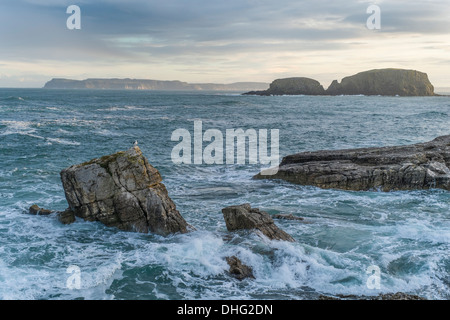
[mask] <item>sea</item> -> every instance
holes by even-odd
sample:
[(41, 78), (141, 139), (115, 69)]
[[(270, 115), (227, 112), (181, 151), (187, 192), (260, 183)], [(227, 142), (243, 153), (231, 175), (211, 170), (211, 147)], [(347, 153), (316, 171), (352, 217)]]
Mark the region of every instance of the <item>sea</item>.
[[(450, 97), (423, 97), (338, 96), (334, 97), (302, 96), (259, 97), (227, 92), (185, 92), (21, 89), (0, 89), (0, 300), (316, 300), (322, 295), (333, 296), (342, 295), (375, 296), (384, 293), (404, 292), (435, 300), (450, 300), (450, 192), (439, 189), (391, 192), (326, 190), (275, 180), (253, 180), (263, 165), (248, 162), (215, 164), (174, 163), (172, 151), (179, 142), (172, 139), (173, 132), (183, 128), (194, 135), (194, 123), (201, 120), (203, 132), (212, 129), (226, 134), (228, 129), (279, 130), (279, 157), (306, 151), (413, 144), (429, 141), (439, 136), (450, 134)], [(66, 226), (59, 222), (56, 214), (37, 216), (26, 214), (33, 203), (50, 210), (65, 210), (67, 206), (59, 172), (72, 165), (131, 148), (135, 141), (149, 161), (161, 174), (170, 196), (185, 220), (196, 228), (194, 232), (166, 236), (127, 232), (77, 218), (75, 223)], [(271, 214), (294, 214), (304, 221), (275, 220), (276, 224), (294, 238), (295, 242), (271, 241), (253, 232), (227, 232), (221, 208), (247, 203)], [(234, 255), (253, 269), (255, 279), (237, 280), (230, 275), (226, 259)]]

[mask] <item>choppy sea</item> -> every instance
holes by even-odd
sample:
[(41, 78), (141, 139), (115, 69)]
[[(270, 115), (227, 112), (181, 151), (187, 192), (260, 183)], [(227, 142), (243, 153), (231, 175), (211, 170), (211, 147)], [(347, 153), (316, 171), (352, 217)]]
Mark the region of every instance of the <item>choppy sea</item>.
[[(260, 181), (251, 179), (262, 167), (252, 164), (193, 165), (172, 163), (171, 153), (177, 142), (170, 140), (174, 130), (182, 128), (194, 133), (194, 121), (202, 121), (203, 130), (216, 129), (224, 133), (229, 129), (278, 129), (280, 157), (304, 151), (408, 144), (429, 141), (438, 136), (450, 134), (450, 97), (377, 97), (355, 96), (329, 97), (297, 96), (269, 97), (243, 96), (237, 94), (210, 92), (88, 91), (29, 89), (0, 89), (0, 299), (167, 299), (171, 300), (192, 299), (316, 299), (320, 294), (331, 295), (344, 294), (375, 295), (402, 291), (431, 299), (450, 299), (450, 192), (442, 190), (387, 192), (361, 192), (326, 190), (279, 181)], [(136, 140), (151, 164), (160, 171), (170, 196), (185, 219), (198, 230), (188, 234), (165, 237), (119, 231), (94, 222), (77, 221), (70, 225), (61, 225), (55, 216), (33, 216), (24, 214), (33, 203), (53, 210), (64, 210), (67, 206), (59, 174), (63, 168), (98, 157), (130, 148)], [(269, 241), (251, 233), (228, 233), (221, 211), (225, 206), (248, 203), (272, 214), (289, 213), (305, 218), (304, 223), (276, 219), (276, 224), (294, 237), (295, 243)], [(239, 281), (228, 275), (225, 257), (235, 255), (252, 268), (256, 279)], [(379, 267), (379, 286), (370, 285), (368, 267)], [(74, 265), (78, 268), (79, 286), (74, 288), (69, 282)]]

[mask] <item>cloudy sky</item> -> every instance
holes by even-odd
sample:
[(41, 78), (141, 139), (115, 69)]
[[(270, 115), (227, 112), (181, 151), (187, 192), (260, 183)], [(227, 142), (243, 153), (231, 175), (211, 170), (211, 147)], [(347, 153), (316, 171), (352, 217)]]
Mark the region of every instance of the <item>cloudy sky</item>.
[[(427, 73), (435, 87), (450, 87), (450, 0), (377, 0), (369, 1), (347, 0), (114, 0), (0, 0), (0, 87), (42, 87), (50, 78), (59, 77), (77, 79), (94, 78), (131, 78), (226, 83), (241, 81), (253, 81), (270, 82), (279, 77), (302, 76), (316, 78), (326, 87), (334, 80), (368, 69), (392, 67), (420, 70)], [(81, 9), (81, 30), (69, 30), (65, 24), (70, 15), (65, 12), (69, 5), (78, 5)], [(365, 11), (373, 3), (381, 8), (381, 30), (369, 30), (365, 24), (370, 15)]]

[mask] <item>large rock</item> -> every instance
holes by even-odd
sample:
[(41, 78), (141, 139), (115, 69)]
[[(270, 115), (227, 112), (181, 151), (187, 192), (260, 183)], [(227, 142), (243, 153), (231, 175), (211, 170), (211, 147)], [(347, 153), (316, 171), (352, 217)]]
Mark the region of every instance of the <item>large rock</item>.
[(343, 79), (339, 84), (335, 79), (325, 93), (329, 95), (362, 95), (407, 96), (434, 96), (434, 88), (428, 78), (427, 74), (414, 70), (392, 69), (378, 69), (362, 72), (357, 74)]
[(69, 208), (79, 217), (89, 221), (99, 221), (108, 226), (113, 226), (126, 231), (151, 232), (162, 235), (167, 235), (173, 233), (186, 233), (191, 228), (176, 209), (175, 205), (168, 195), (166, 188), (161, 182), (162, 178), (158, 171), (149, 164), (139, 148), (135, 146), (127, 151), (120, 152), (71, 167), (62, 171), (61, 176), (66, 198), (69, 204)]
[(272, 240), (281, 240), (293, 242), (295, 241), (291, 236), (276, 226), (273, 220), (267, 212), (261, 211), (257, 208), (251, 208), (250, 204), (242, 204), (242, 205), (226, 207), (222, 211), (228, 231), (245, 230), (257, 230), (267, 237)]
[(322, 188), (332, 188), (350, 190), (368, 190), (375, 189), (384, 191), (397, 190), (405, 190), (439, 188), (450, 190), (450, 135), (437, 138), (430, 142), (404, 146), (339, 150), (333, 151), (326, 151), (306, 152), (288, 156), (282, 159), (277, 175), (270, 175), (258, 174), (253, 178), (260, 179), (282, 179), (296, 184), (316, 186)]
[(244, 94), (247, 95), (260, 95), (264, 96), (277, 95), (322, 95), (326, 93), (322, 85), (317, 81), (313, 79), (302, 77), (279, 79), (272, 82), (269, 89), (264, 91), (252, 91)]

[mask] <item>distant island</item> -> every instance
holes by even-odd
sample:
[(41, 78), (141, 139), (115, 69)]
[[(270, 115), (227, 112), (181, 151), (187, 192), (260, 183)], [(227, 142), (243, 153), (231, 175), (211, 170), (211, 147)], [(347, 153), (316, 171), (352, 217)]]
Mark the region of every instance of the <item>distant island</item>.
[(261, 91), (251, 91), (243, 94), (246, 95), (258, 95), (262, 96), (283, 95), (327, 95), (331, 96), (342, 95), (362, 95), (401, 96), (435, 96), (434, 87), (429, 80), (427, 74), (415, 70), (393, 69), (377, 69), (359, 73), (355, 75), (344, 78), (340, 83), (335, 79), (326, 91), (319, 82), (313, 79), (301, 77), (274, 80), (268, 89)]
[(146, 79), (97, 79), (75, 80), (58, 78), (54, 78), (46, 83), (44, 87), (46, 89), (87, 89), (110, 90), (149, 90), (172, 91), (237, 91), (264, 90), (269, 87), (269, 83), (255, 82), (240, 82), (228, 84), (202, 83), (191, 84), (186, 82), (178, 81), (144, 80)]

